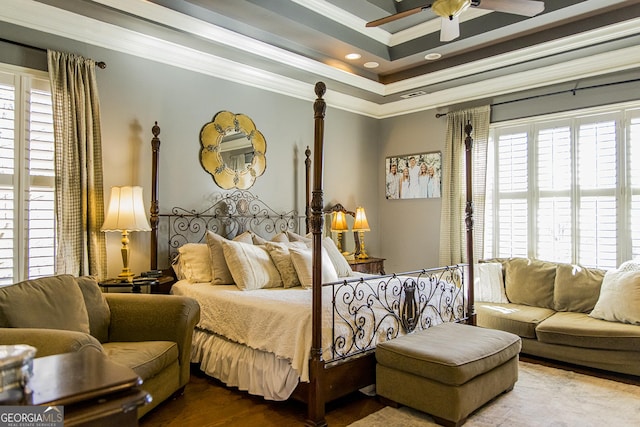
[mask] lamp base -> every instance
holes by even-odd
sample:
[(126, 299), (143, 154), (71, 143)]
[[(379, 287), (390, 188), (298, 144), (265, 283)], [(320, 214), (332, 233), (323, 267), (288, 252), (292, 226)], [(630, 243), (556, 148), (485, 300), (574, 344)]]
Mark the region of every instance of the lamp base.
[(365, 253), (367, 252), (362, 251), (361, 252), (357, 257), (357, 259), (367, 259), (369, 258), (368, 254)]
[(123, 270), (117, 277), (119, 279), (123, 282), (133, 282), (133, 278), (135, 277), (135, 274), (130, 271), (131, 270), (127, 271)]

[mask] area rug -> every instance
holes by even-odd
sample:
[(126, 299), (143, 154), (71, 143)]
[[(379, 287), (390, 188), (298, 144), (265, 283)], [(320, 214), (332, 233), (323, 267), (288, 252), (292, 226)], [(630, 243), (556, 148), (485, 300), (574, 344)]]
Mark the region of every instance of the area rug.
[[(521, 426), (541, 427), (608, 426), (624, 427), (640, 425), (640, 386), (632, 385), (526, 362), (519, 362), (519, 379), (512, 391), (501, 395), (471, 415), (465, 425), (470, 427)], [(386, 407), (350, 425), (352, 427), (413, 427), (436, 426), (432, 418), (425, 414), (406, 407), (394, 408)]]

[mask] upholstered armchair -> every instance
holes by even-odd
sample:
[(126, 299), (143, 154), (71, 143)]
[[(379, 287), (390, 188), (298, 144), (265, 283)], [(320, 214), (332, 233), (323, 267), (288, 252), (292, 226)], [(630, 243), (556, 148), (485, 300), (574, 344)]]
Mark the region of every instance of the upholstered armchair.
[(0, 288), (0, 344), (29, 344), (37, 349), (36, 357), (75, 351), (96, 351), (104, 353), (110, 360), (133, 369), (143, 381), (141, 388), (150, 393), (154, 401), (139, 409), (139, 418), (172, 395), (182, 392), (190, 377), (190, 355), (193, 330), (201, 313), (198, 303), (191, 298), (169, 295), (102, 293), (95, 279), (90, 277), (75, 278), (69, 275), (58, 275), (19, 283)]

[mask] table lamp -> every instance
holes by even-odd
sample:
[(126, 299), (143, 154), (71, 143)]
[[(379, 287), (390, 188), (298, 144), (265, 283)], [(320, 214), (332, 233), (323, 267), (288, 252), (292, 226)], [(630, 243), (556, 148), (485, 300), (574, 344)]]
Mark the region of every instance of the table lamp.
[(353, 231), (358, 231), (360, 236), (360, 254), (358, 255), (358, 259), (367, 259), (368, 257), (365, 251), (364, 235), (364, 231), (370, 231), (369, 225), (366, 216), (365, 211), (363, 207), (358, 207), (356, 210), (355, 219), (353, 227)]
[(337, 233), (337, 245), (338, 249), (343, 255), (347, 255), (347, 252), (343, 252), (342, 247), (342, 232), (348, 230), (348, 225), (347, 225), (345, 213), (341, 211), (334, 211), (331, 224), (331, 231)]
[(100, 231), (120, 231), (122, 234), (122, 246), (121, 250), (123, 263), (123, 270), (117, 277), (123, 281), (132, 281), (134, 275), (129, 268), (129, 241), (128, 234), (132, 231), (150, 231), (151, 228), (147, 219), (142, 196), (142, 187), (136, 186), (124, 186), (120, 187), (112, 187), (110, 201), (106, 217), (102, 227)]

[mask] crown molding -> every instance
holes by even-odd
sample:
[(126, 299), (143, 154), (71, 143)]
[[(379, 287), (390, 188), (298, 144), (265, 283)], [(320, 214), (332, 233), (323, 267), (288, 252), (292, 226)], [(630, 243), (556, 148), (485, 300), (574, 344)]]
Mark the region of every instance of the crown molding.
[[(31, 0), (8, 0), (11, 5), (0, 12), (0, 20), (44, 32), (238, 83), (296, 98), (313, 101), (313, 85), (308, 83), (240, 63), (218, 56)], [(637, 34), (640, 23), (639, 18), (516, 52), (482, 60), (401, 82), (384, 85), (325, 65), (166, 9), (149, 8), (157, 5), (139, 0), (93, 0), (111, 7), (121, 8), (132, 14), (152, 12), (147, 18), (172, 26), (179, 24), (195, 35), (207, 38), (220, 36), (224, 30), (225, 43), (234, 42), (255, 54), (256, 45), (263, 49), (276, 49), (276, 59), (317, 76), (333, 80), (379, 95), (385, 96), (495, 68), (502, 67), (533, 59), (543, 53), (557, 53), (626, 35)], [(380, 104), (329, 89), (326, 96), (329, 106), (375, 118), (391, 117), (418, 111), (446, 107), (450, 105), (621, 70), (635, 68), (640, 61), (640, 46), (635, 46), (532, 70), (439, 91), (424, 96)]]

